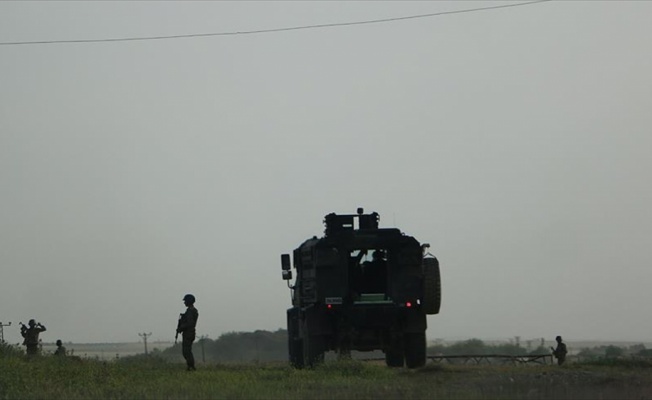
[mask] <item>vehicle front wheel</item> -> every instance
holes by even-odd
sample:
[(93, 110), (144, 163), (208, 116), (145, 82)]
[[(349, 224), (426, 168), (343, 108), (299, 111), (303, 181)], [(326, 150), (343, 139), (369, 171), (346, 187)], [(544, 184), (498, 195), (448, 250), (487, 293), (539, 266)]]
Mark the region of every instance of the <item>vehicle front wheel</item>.
[(403, 367), (404, 363), (404, 357), (403, 352), (396, 348), (388, 349), (385, 355), (385, 359), (387, 367), (399, 368)]

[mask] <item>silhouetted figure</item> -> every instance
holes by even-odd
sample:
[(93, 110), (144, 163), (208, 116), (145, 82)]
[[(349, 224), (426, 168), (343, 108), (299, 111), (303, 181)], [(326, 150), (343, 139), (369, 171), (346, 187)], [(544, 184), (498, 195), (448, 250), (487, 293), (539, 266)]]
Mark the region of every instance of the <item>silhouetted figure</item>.
[(372, 261), (363, 263), (363, 291), (366, 293), (385, 293), (387, 284), (387, 264), (384, 251), (380, 250), (375, 250), (372, 254)]
[(195, 371), (195, 363), (192, 351), (192, 345), (196, 336), (196, 326), (198, 318), (198, 310), (194, 307), (195, 297), (191, 294), (186, 294), (183, 299), (184, 303), (187, 308), (186, 312), (181, 315), (178, 323), (177, 332), (182, 334), (182, 352), (183, 356), (186, 361), (188, 371)]
[(38, 354), (39, 350), (39, 333), (46, 331), (46, 327), (41, 324), (36, 322), (34, 319), (30, 319), (27, 326), (21, 324), (21, 334), (24, 339), (23, 343), (26, 347), (26, 353), (30, 356)]
[(562, 338), (563, 337), (559, 336), (556, 337), (557, 345), (556, 349), (550, 347), (553, 352), (554, 357), (557, 358), (558, 364), (558, 365), (562, 365), (565, 361), (566, 356), (567, 352), (566, 344), (562, 342)]
[(55, 356), (59, 356), (64, 357), (66, 356), (66, 348), (62, 345), (62, 341), (61, 340), (57, 340), (56, 343), (57, 348), (54, 353)]
[(367, 252), (366, 250), (360, 250), (357, 255), (349, 257), (349, 296), (348, 301), (352, 302), (358, 299), (360, 294), (363, 290), (364, 285), (362, 265), (361, 266), (360, 262), (363, 257)]

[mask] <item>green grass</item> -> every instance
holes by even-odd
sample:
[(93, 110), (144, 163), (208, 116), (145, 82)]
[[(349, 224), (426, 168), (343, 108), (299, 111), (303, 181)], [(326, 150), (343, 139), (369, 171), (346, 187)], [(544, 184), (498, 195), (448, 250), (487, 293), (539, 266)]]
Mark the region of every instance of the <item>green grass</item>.
[(0, 357), (0, 399), (274, 399), (346, 399), (353, 398), (396, 399), (504, 399), (537, 398), (541, 399), (576, 398), (652, 398), (652, 369), (635, 366), (622, 367), (585, 365), (558, 366), (452, 366), (433, 364), (417, 370), (390, 369), (382, 365), (357, 361), (328, 362), (314, 369), (294, 370), (283, 364), (233, 364), (201, 365), (196, 372), (186, 372), (183, 365), (165, 362), (159, 359), (126, 359), (119, 362), (104, 362), (93, 360), (58, 359), (51, 357), (29, 359), (22, 357)]

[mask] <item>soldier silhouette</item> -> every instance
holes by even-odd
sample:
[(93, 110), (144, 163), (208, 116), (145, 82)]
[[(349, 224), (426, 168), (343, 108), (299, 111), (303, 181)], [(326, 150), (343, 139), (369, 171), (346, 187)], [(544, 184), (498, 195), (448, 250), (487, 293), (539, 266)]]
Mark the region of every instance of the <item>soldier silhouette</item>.
[(61, 340), (57, 340), (56, 343), (57, 348), (54, 353), (55, 356), (60, 356), (65, 357), (66, 355), (66, 348), (62, 345), (62, 341)]
[(367, 293), (382, 293), (386, 292), (387, 280), (387, 264), (384, 251), (380, 250), (375, 250), (372, 254), (372, 261), (363, 263), (363, 281), (364, 291)]
[(187, 364), (187, 371), (195, 371), (195, 363), (194, 356), (192, 352), (192, 345), (196, 336), (196, 326), (198, 318), (198, 310), (194, 307), (195, 299), (194, 295), (190, 294), (186, 294), (183, 299), (184, 303), (187, 308), (186, 312), (181, 315), (178, 322), (177, 333), (182, 333), (182, 354)]
[(23, 343), (26, 347), (26, 353), (30, 356), (37, 355), (39, 351), (39, 333), (46, 331), (46, 327), (41, 324), (36, 322), (34, 319), (30, 319), (27, 326), (21, 324), (21, 334), (24, 339)]
[(558, 364), (558, 365), (562, 365), (565, 361), (567, 350), (566, 344), (562, 342), (562, 336), (558, 336), (556, 337), (557, 345), (556, 349), (551, 347), (551, 349), (553, 352), (554, 357), (557, 358)]

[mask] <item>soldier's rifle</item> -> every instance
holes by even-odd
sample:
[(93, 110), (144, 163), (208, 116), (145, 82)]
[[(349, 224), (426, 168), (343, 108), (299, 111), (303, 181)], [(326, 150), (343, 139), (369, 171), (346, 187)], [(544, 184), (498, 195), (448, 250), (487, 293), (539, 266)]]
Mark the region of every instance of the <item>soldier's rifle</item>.
[[(25, 330), (29, 329), (28, 325), (26, 325), (21, 322), (19, 322), (19, 325), (21, 330)], [(34, 326), (37, 327), (44, 327), (40, 322), (36, 322)]]
[(181, 325), (183, 314), (179, 314), (179, 315), (176, 332), (175, 337), (175, 344), (177, 344), (178, 338), (179, 330), (181, 327)]
[(19, 323), (21, 334), (22, 335), (24, 339), (22, 343), (22, 345), (26, 345), (27, 337), (26, 338), (26, 333), (28, 329), (26, 325), (21, 322), (19, 322)]

